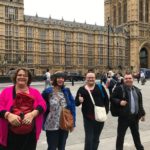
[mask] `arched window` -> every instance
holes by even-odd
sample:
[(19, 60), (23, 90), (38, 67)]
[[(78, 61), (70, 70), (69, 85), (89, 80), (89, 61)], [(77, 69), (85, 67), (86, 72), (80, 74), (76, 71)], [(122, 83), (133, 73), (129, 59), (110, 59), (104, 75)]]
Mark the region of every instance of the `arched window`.
[(149, 22), (149, 0), (145, 0), (145, 22)]
[(148, 68), (148, 53), (146, 48), (142, 48), (140, 52), (140, 68)]
[(127, 21), (127, 0), (124, 0), (123, 3), (123, 14), (124, 12), (123, 17), (123, 22), (126, 23)]
[(118, 6), (118, 25), (122, 24), (121, 23), (122, 12), (121, 11), (121, 3), (119, 3)]
[(139, 0), (139, 21), (143, 21), (143, 0)]

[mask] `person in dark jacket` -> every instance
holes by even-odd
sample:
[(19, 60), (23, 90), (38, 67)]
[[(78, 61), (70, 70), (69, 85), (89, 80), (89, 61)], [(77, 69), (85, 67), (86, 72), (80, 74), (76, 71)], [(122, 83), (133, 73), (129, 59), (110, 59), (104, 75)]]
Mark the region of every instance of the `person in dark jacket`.
[(86, 84), (78, 89), (75, 101), (76, 102), (76, 106), (78, 106), (82, 104), (82, 110), (84, 126), (85, 134), (85, 143), (84, 150), (97, 150), (98, 148), (99, 142), (99, 138), (102, 130), (104, 126), (104, 122), (99, 122), (95, 120), (94, 111), (94, 106), (90, 97), (90, 93), (89, 95), (88, 90), (90, 91), (97, 106), (104, 106), (106, 110), (107, 114), (109, 110), (109, 101), (108, 96), (103, 86), (101, 84), (102, 89), (101, 91), (96, 83), (95, 85), (95, 73), (91, 72), (88, 72), (86, 75)]
[(118, 114), (118, 124), (117, 133), (116, 150), (123, 150), (123, 146), (125, 134), (128, 127), (130, 127), (134, 142), (135, 146), (137, 150), (144, 150), (144, 148), (142, 144), (141, 143), (139, 131), (139, 120), (144, 121), (145, 119), (145, 112), (143, 107), (143, 103), (142, 96), (140, 89), (139, 89), (133, 85), (133, 78), (132, 74), (129, 73), (124, 76), (124, 84), (115, 88), (111, 96), (111, 102), (117, 106), (115, 107)]

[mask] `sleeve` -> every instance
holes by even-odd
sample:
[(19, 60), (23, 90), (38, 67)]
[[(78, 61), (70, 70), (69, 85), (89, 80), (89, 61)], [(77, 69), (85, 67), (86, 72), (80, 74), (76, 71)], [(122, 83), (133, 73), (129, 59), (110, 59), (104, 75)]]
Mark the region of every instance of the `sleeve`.
[(83, 95), (82, 94), (82, 92), (81, 87), (80, 87), (77, 92), (75, 99), (75, 104), (76, 106), (80, 106), (81, 102), (80, 104), (79, 98), (79, 94)]
[(38, 110), (41, 115), (44, 111), (44, 110), (39, 104), (36, 108), (36, 110)]
[(48, 94), (46, 90), (45, 90), (42, 92), (42, 96), (45, 101), (48, 101)]
[[(36, 96), (37, 105), (36, 109), (39, 108), (44, 112), (46, 111), (46, 104), (41, 94), (37, 91)], [(40, 111), (39, 110), (39, 112), (40, 112)]]
[(6, 95), (5, 97), (6, 93), (6, 90), (3, 90), (0, 95), (0, 118), (4, 118), (4, 116), (6, 112), (7, 111), (5, 105), (6, 107), (6, 100), (5, 102), (6, 97), (5, 99)]
[(6, 110), (2, 110), (1, 112), (0, 110), (0, 118), (4, 118), (3, 119), (5, 118), (5, 114), (7, 111)]
[(139, 89), (139, 113), (140, 117), (145, 116), (146, 113), (145, 112), (143, 105), (143, 100), (141, 91)]

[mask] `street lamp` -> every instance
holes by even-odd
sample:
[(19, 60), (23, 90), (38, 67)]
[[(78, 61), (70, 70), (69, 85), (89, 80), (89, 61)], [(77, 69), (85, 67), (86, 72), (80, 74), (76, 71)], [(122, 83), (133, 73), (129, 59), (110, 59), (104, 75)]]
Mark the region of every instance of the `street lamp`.
[(107, 25), (108, 29), (107, 27), (108, 31), (108, 39), (107, 43), (108, 41), (107, 45), (108, 43), (107, 47), (108, 45), (107, 54), (107, 66), (109, 70), (110, 68), (110, 64), (109, 59), (110, 55), (109, 50), (110, 44), (109, 46), (110, 34), (110, 30), (109, 32), (110, 26), (110, 18), (108, 16)]
[(65, 54), (64, 59), (65, 59), (64, 62), (64, 69), (66, 73), (66, 51), (67, 43), (65, 38), (65, 40), (64, 47), (65, 45), (64, 49), (65, 47), (64, 52), (64, 56)]
[(4, 57), (3, 64), (5, 71), (5, 76), (7, 74), (6, 71), (7, 63), (7, 59), (6, 54)]

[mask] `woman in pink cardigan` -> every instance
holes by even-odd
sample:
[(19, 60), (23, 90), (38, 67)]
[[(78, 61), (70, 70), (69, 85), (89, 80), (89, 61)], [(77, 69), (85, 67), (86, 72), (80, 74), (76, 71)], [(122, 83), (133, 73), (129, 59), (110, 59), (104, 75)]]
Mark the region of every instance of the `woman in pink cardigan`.
[[(31, 79), (31, 74), (28, 69), (23, 68), (19, 68), (14, 75), (13, 80), (14, 86), (11, 86), (6, 88), (1, 92), (0, 99), (0, 150), (36, 150), (36, 145), (42, 128), (43, 114), (45, 112), (46, 108), (46, 104), (38, 90), (34, 88), (30, 87)], [(28, 112), (23, 111), (24, 107), (29, 109), (29, 105), (28, 107), (23, 106), (22, 108), (22, 112), (20, 112), (20, 105), (25, 105), (25, 102), (31, 106), (32, 106), (32, 110)], [(28, 103), (26, 101), (29, 101), (30, 99), (30, 103)], [(21, 100), (20, 104), (18, 102)]]

